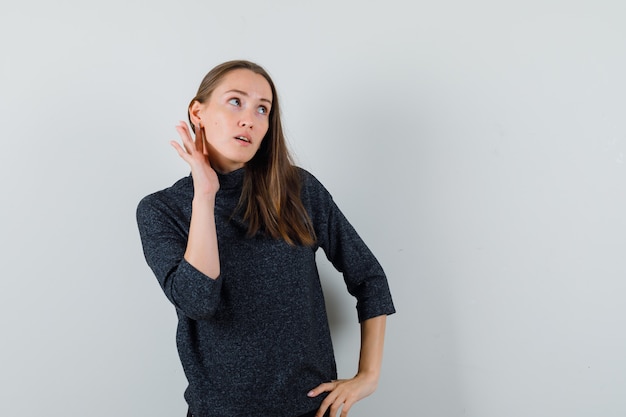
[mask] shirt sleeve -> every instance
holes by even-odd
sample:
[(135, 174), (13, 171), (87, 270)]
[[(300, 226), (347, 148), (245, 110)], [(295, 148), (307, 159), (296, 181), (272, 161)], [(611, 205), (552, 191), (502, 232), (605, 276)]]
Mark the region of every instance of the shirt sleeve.
[(348, 292), (358, 300), (356, 306), (359, 322), (381, 315), (389, 315), (395, 313), (395, 309), (392, 299), (387, 279), (383, 269), (373, 254), (335, 203), (330, 194), (316, 179), (312, 178), (315, 191), (309, 196), (318, 208), (314, 211), (313, 220), (319, 246), (323, 249), (328, 259), (338, 271), (342, 273)]
[(184, 259), (188, 236), (188, 222), (182, 214), (153, 194), (142, 199), (138, 206), (136, 214), (144, 255), (148, 264), (154, 273), (166, 296), (177, 309), (190, 318), (197, 320), (209, 318), (213, 316), (220, 301), (222, 278), (213, 279), (205, 275)]

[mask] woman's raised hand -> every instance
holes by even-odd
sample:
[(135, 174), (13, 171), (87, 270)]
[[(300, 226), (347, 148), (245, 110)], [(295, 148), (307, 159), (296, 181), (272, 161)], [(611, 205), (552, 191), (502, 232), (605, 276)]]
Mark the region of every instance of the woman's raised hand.
[(187, 123), (181, 121), (176, 127), (182, 141), (182, 146), (176, 141), (170, 142), (178, 153), (190, 166), (193, 180), (194, 193), (187, 245), (184, 257), (191, 265), (210, 278), (217, 279), (220, 273), (220, 266), (214, 212), (215, 199), (219, 186), (219, 180), (216, 172), (211, 166), (208, 153), (208, 147), (203, 126), (199, 124), (196, 128), (195, 141), (193, 140)]
[(177, 141), (171, 141), (171, 145), (175, 148), (180, 157), (186, 161), (190, 166), (194, 185), (194, 192), (195, 196), (204, 195), (215, 195), (219, 189), (219, 180), (215, 171), (211, 166), (208, 155), (208, 146), (204, 132), (204, 128), (200, 123), (195, 129), (196, 133), (195, 137), (195, 141), (192, 139), (190, 130), (186, 122), (180, 121), (176, 128), (182, 141), (182, 147)]

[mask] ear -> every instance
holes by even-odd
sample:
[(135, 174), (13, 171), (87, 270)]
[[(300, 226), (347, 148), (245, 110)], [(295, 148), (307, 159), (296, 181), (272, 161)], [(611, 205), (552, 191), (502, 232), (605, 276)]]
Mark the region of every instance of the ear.
[(192, 123), (194, 127), (199, 125), (201, 118), (200, 113), (202, 109), (203, 111), (204, 106), (205, 105), (196, 100), (189, 106), (189, 107), (188, 111), (189, 115), (190, 122)]

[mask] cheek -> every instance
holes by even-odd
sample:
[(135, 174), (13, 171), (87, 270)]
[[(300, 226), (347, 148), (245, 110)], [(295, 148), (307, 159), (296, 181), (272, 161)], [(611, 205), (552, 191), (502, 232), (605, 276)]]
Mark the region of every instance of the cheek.
[(219, 121), (219, 114), (213, 109), (206, 109), (204, 113), (202, 115), (202, 119), (206, 126), (217, 126), (220, 124)]
[(263, 130), (262, 129), (263, 134), (262, 137), (264, 137), (266, 136), (268, 131), (269, 131), (269, 122), (266, 121), (262, 126)]
[(211, 132), (212, 136), (221, 136), (223, 133), (223, 125), (220, 121), (215, 118), (208, 117), (206, 121), (206, 128)]
[(216, 118), (214, 114), (209, 113), (209, 114), (206, 115), (206, 120), (209, 125), (214, 126), (218, 126), (219, 124), (219, 122), (217, 118)]

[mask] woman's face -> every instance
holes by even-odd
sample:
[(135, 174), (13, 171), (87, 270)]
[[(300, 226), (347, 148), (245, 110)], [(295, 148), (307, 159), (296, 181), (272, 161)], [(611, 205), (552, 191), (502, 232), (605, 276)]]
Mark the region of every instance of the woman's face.
[(205, 103), (194, 102), (190, 109), (191, 121), (197, 126), (200, 122), (204, 128), (208, 146), (209, 158), (213, 168), (222, 173), (228, 173), (244, 166), (256, 153), (269, 127), (269, 115), (273, 99), (270, 85), (263, 76), (246, 69), (236, 69), (226, 74)]

